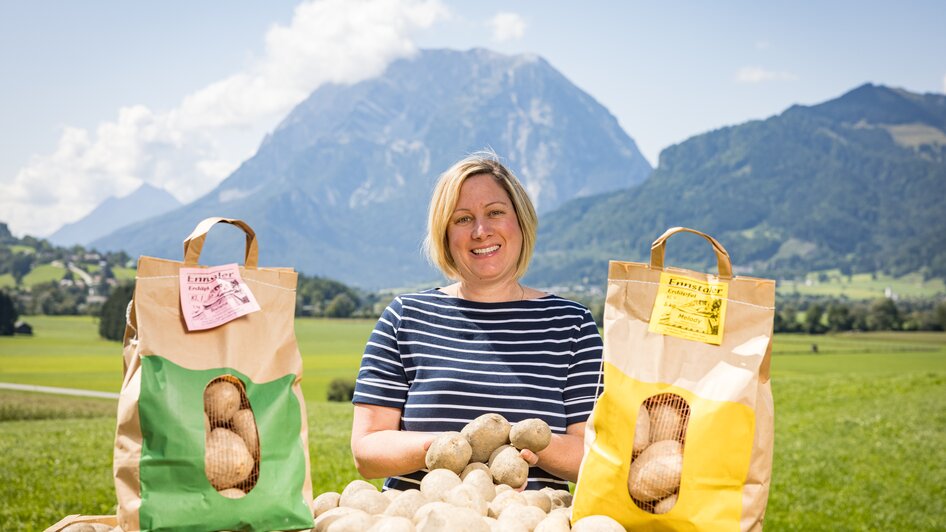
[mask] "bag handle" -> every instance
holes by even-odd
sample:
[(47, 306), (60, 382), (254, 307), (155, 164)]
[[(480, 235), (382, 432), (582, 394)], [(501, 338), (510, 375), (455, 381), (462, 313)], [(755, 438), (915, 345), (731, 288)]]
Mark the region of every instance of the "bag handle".
[(700, 236), (704, 238), (712, 244), (717, 258), (718, 274), (719, 278), (727, 280), (733, 278), (732, 271), (731, 260), (728, 253), (722, 245), (714, 238), (702, 232), (692, 229), (684, 227), (672, 227), (655, 240), (651, 247), (651, 253), (650, 266), (652, 269), (663, 270), (665, 253), (665, 245), (668, 238), (673, 235), (682, 232), (689, 232)]
[(219, 217), (210, 217), (201, 221), (184, 241), (184, 266), (193, 267), (197, 265), (208, 232), (216, 223), (225, 223), (233, 225), (243, 230), (246, 235), (245, 257), (244, 261), (246, 269), (256, 269), (258, 264), (258, 246), (255, 233), (252, 228), (242, 220)]

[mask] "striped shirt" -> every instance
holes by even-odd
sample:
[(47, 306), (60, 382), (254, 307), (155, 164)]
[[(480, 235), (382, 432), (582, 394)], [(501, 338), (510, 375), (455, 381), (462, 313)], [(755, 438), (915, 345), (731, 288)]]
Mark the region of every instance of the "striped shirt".
[[(398, 296), (384, 311), (367, 343), (355, 387), (353, 402), (402, 409), (400, 430), (428, 432), (459, 431), (468, 423), (484, 413), (499, 413), (512, 423), (529, 418), (542, 418), (554, 433), (564, 433), (568, 425), (587, 421), (601, 388), (602, 341), (588, 308), (553, 294), (532, 300), (492, 303), (475, 302), (448, 296), (436, 289)], [(529, 472), (529, 490), (545, 486), (567, 490), (567, 482), (533, 466)], [(407, 475), (387, 478), (385, 488), (416, 489), (426, 469)]]

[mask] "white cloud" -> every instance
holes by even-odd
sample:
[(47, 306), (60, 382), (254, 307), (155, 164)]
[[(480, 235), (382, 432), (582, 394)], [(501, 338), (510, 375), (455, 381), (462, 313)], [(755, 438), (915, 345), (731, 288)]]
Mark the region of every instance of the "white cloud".
[(500, 12), (490, 19), (489, 24), (492, 29), (492, 37), (495, 42), (503, 42), (511, 40), (520, 39), (524, 34), (526, 25), (524, 20), (519, 14), (510, 12)]
[(264, 133), (313, 90), (324, 82), (351, 83), (379, 75), (390, 61), (416, 52), (411, 36), (416, 29), (428, 27), (447, 14), (439, 0), (315, 0), (298, 5), (288, 26), (274, 26), (265, 35), (265, 54), (246, 69), (191, 93), (174, 109), (156, 112), (144, 106), (121, 107), (115, 120), (101, 124), (94, 131), (64, 127), (55, 152), (35, 158), (19, 171), (12, 183), (0, 183), (0, 217), (17, 234), (47, 235), (64, 223), (79, 219), (107, 197), (128, 194), (145, 182), (165, 188), (183, 201), (190, 201), (212, 189), (252, 152)]
[(796, 80), (798, 77), (791, 73), (783, 71), (773, 71), (764, 69), (760, 67), (743, 67), (736, 72), (735, 81), (742, 83), (758, 83), (772, 81), (789, 81)]

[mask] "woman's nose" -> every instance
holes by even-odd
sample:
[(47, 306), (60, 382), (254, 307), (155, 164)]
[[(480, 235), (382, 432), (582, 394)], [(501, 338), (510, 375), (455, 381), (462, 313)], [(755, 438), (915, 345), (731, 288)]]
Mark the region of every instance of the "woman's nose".
[(482, 239), (491, 235), (492, 233), (491, 225), (489, 223), (488, 219), (479, 219), (474, 222), (473, 232), (472, 237), (475, 239)]

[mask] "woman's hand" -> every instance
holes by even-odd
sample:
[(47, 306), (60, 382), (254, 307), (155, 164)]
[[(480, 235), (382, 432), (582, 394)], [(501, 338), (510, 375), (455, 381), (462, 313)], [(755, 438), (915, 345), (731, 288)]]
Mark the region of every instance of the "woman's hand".
[[(565, 434), (552, 434), (550, 444), (544, 449), (536, 453), (526, 450), (520, 451), (520, 455), (532, 466), (536, 466), (559, 477), (573, 482), (577, 481), (578, 472), (584, 452), (584, 437), (586, 422), (567, 425)], [(532, 457), (536, 461), (531, 461)]]
[(379, 478), (410, 473), (424, 468), (426, 452), (436, 435), (428, 433), (404, 431), (399, 430), (401, 414), (400, 409), (372, 405), (356, 404), (354, 408), (351, 443), (352, 452), (357, 470), (364, 478)]

